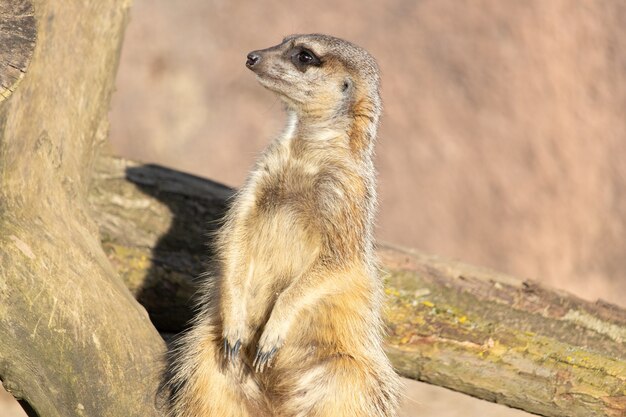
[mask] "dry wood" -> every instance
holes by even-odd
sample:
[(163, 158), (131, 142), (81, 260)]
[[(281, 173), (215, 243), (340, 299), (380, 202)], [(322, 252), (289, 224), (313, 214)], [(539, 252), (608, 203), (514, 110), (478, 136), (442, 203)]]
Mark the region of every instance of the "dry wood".
[(36, 34), (36, 25), (33, 5), (30, 0), (1, 0), (0, 5), (0, 103), (10, 96), (25, 73), (29, 63), (35, 46)]
[[(379, 249), (386, 276), (388, 337), (387, 350), (400, 374), (542, 415), (559, 417), (626, 416), (626, 310), (600, 302), (590, 303), (563, 292), (545, 288), (533, 281), (523, 281), (487, 270), (383, 245)], [(231, 190), (213, 182), (156, 166), (147, 166), (114, 158), (105, 158), (99, 162), (91, 200), (109, 258), (118, 268), (130, 289), (147, 308), (156, 327), (163, 332), (178, 332), (190, 316), (190, 299), (195, 289), (194, 280), (204, 269), (203, 261), (209, 259), (206, 232), (217, 226), (216, 221), (224, 210)]]
[[(34, 5), (38, 27), (38, 40), (28, 72), (11, 97), (0, 104), (0, 377), (8, 390), (21, 399), (29, 414), (50, 417), (89, 416), (156, 416), (155, 395), (158, 384), (158, 374), (164, 343), (150, 322), (145, 311), (130, 294), (102, 250), (97, 227), (91, 216), (86, 200), (94, 158), (106, 137), (108, 127), (107, 116), (123, 32), (126, 24), (129, 4), (124, 0), (38, 0)], [(15, 10), (16, 19), (30, 20), (31, 9), (10, 8), (22, 2), (1, 1), (1, 12)], [(5, 28), (12, 23), (2, 21), (0, 27)], [(22, 62), (9, 63), (23, 69)]]

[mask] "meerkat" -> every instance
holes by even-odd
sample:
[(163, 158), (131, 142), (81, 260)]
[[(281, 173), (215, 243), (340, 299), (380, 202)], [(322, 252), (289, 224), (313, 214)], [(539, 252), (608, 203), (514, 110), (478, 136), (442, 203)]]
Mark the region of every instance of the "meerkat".
[(381, 107), (378, 66), (372, 56), (361, 47), (334, 37), (316, 34), (287, 36), (279, 45), (249, 53), (246, 64), (261, 85), (278, 95), (284, 101), (288, 116), (287, 128), (263, 153), (241, 189), (237, 193), (216, 238), (218, 271), (202, 284), (197, 316), (186, 334), (175, 345), (170, 371), (171, 417), (396, 417), (400, 382), (382, 348), (383, 327), (381, 317), (383, 291), (373, 249), (373, 219), (376, 209), (375, 170), (372, 159)]

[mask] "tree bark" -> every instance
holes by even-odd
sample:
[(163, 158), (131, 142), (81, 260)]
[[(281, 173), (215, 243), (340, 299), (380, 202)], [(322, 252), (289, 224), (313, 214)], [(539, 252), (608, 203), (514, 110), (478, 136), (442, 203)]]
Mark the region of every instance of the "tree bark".
[[(94, 160), (107, 137), (107, 115), (122, 38), (128, 15), (129, 0), (38, 0), (33, 3), (37, 27), (37, 41), (27, 74), (10, 98), (0, 104), (0, 376), (6, 389), (19, 398), (29, 414), (49, 417), (86, 416), (155, 416), (159, 414), (155, 404), (159, 370), (164, 343), (150, 322), (144, 309), (134, 300), (103, 252), (97, 227), (86, 201)], [(26, 2), (2, 1), (1, 14), (14, 5)], [(0, 33), (11, 23), (2, 21)], [(0, 80), (8, 73), (0, 66)], [(23, 18), (28, 20), (28, 10), (24, 9)]]
[(0, 102), (9, 97), (25, 74), (35, 45), (36, 35), (36, 24), (32, 2), (28, 0), (2, 0), (0, 4)]
[[(545, 416), (563, 417), (626, 416), (626, 310), (602, 302), (590, 303), (563, 292), (545, 288), (533, 281), (523, 281), (487, 270), (381, 244), (378, 250), (384, 269), (387, 296), (386, 319), (389, 330), (386, 350), (400, 374)], [(163, 332), (179, 332), (191, 315), (190, 300), (195, 290), (194, 279), (206, 269), (202, 262), (210, 259), (207, 232), (216, 226), (232, 190), (210, 181), (153, 165), (143, 165), (115, 158), (105, 158), (98, 162), (96, 179), (90, 197), (100, 228), (106, 252), (135, 296), (145, 305), (158, 329)]]

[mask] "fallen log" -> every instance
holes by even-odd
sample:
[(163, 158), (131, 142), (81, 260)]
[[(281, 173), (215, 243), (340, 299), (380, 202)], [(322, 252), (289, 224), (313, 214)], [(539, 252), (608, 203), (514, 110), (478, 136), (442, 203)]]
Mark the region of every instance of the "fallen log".
[[(626, 416), (626, 310), (603, 302), (588, 302), (566, 293), (545, 287), (534, 281), (525, 281), (484, 269), (382, 244), (378, 248), (387, 292), (386, 321), (389, 331), (385, 347), (398, 372), (405, 376), (450, 388), (474, 396), (549, 417)], [(145, 165), (106, 156), (98, 161), (90, 199), (100, 229), (102, 242), (111, 262), (115, 265), (131, 291), (147, 309), (155, 326), (162, 332), (179, 332), (191, 316), (190, 300), (196, 288), (196, 278), (204, 271), (211, 254), (207, 244), (209, 232), (216, 228), (233, 190), (214, 182), (154, 165)]]

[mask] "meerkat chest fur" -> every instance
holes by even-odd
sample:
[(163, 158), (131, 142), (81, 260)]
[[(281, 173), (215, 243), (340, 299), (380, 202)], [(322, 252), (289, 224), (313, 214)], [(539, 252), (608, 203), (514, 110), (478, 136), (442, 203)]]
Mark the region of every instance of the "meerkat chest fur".
[[(263, 277), (259, 281), (250, 283), (255, 294), (260, 292), (258, 287), (267, 286), (276, 291), (287, 285), (290, 278), (297, 278), (300, 272), (322, 255), (329, 262), (344, 263), (355, 261), (354, 256), (363, 255), (367, 243), (370, 211), (368, 200), (374, 198), (369, 176), (361, 156), (355, 156), (349, 145), (350, 139), (348, 132), (327, 127), (303, 132), (297, 128), (297, 121), (290, 120), (284, 134), (268, 147), (257, 163), (247, 182), (240, 192), (240, 205), (233, 208), (233, 216), (240, 217), (239, 226), (247, 238), (244, 250), (256, 270), (254, 275)], [(290, 115), (293, 120), (298, 116)]]

